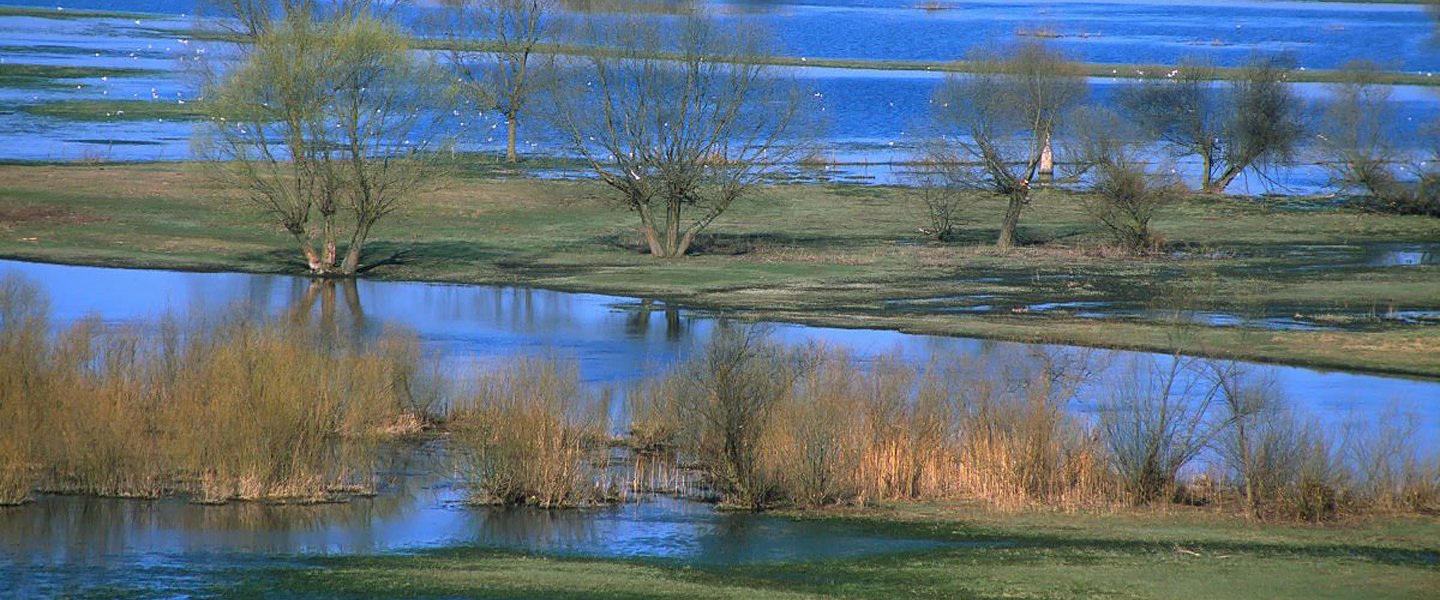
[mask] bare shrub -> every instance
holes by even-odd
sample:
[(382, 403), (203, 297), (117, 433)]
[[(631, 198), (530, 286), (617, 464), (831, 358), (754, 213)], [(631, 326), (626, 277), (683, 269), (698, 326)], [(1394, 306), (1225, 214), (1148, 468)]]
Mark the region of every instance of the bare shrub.
[(765, 438), (770, 451), (766, 453), (766, 461), (781, 480), (791, 501), (800, 506), (819, 506), (857, 501), (865, 496), (861, 489), (867, 441), (865, 428), (868, 416), (855, 401), (863, 384), (851, 359), (843, 354), (830, 354), (815, 348), (807, 358), (806, 367), (798, 375), (793, 394), (786, 395), (778, 405)]
[(1433, 457), (1428, 461), (1421, 458), (1416, 451), (1417, 422), (1415, 416), (1390, 408), (1377, 417), (1355, 417), (1344, 425), (1343, 454), (1345, 462), (1353, 471), (1355, 496), (1373, 510), (1434, 510), (1440, 507), (1440, 466)]
[(972, 189), (956, 176), (954, 165), (936, 162), (942, 160), (953, 160), (953, 158), (941, 159), (939, 151), (931, 151), (926, 164), (909, 175), (910, 186), (905, 192), (918, 207), (925, 225), (918, 230), (921, 234), (940, 242), (951, 242), (958, 233), (958, 228), (963, 222), (963, 208), (974, 200)]
[(1156, 166), (1146, 162), (1143, 136), (1116, 114), (1105, 109), (1087, 107), (1072, 117), (1082, 163), (1095, 172), (1090, 194), (1084, 198), (1083, 207), (1090, 217), (1104, 228), (1119, 246), (1132, 253), (1155, 251), (1162, 245), (1162, 239), (1151, 231), (1150, 222), (1160, 210), (1180, 196), (1182, 188), (1174, 169), (1163, 164)]
[(1287, 400), (1280, 395), (1272, 380), (1252, 375), (1236, 363), (1211, 363), (1212, 374), (1222, 387), (1221, 415), (1225, 425), (1216, 441), (1219, 460), (1239, 494), (1244, 514), (1259, 518), (1299, 519), (1316, 522), (1332, 518), (1339, 513), (1345, 479), (1334, 444), (1318, 424), (1301, 419)]
[(675, 378), (676, 410), (682, 424), (681, 441), (686, 452), (696, 459), (725, 503), (760, 509), (775, 500), (779, 489), (775, 474), (766, 470), (762, 459), (766, 432), (775, 407), (792, 391), (792, 370), (783, 349), (768, 340), (765, 330), (755, 327), (725, 327), (714, 333), (702, 357), (679, 366), (671, 376)]
[(1100, 407), (1099, 432), (1108, 448), (1113, 467), (1124, 484), (1126, 494), (1134, 504), (1148, 504), (1164, 499), (1174, 491), (1178, 476), (1204, 450), (1221, 429), (1212, 421), (1210, 411), (1223, 396), (1223, 387), (1204, 373), (1200, 360), (1174, 354), (1168, 357), (1136, 357), (1110, 382), (1110, 397), (1102, 401)]
[[(1321, 131), (1318, 136), (1329, 159), (1327, 164), (1335, 181), (1343, 187), (1364, 193), (1363, 206), (1380, 212), (1440, 216), (1440, 172), (1433, 157), (1440, 156), (1440, 143), (1428, 149), (1429, 156), (1408, 156), (1393, 143), (1400, 124), (1395, 104), (1391, 99), (1392, 86), (1383, 83), (1381, 66), (1367, 61), (1353, 61), (1345, 65), (1333, 99), (1323, 106)], [(1440, 128), (1433, 124), (1417, 126), (1418, 133), (1436, 143)]]

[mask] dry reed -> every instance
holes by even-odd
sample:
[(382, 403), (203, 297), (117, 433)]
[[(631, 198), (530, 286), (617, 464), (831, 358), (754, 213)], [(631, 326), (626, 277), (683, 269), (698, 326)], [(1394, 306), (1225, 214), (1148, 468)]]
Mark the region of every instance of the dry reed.
[(424, 422), (430, 417), (417, 412), (416, 390), (420, 389), (417, 342), (414, 338), (390, 332), (370, 350), (333, 342), (321, 343), (315, 329), (293, 323), (256, 321), (236, 313), (214, 322), (168, 320), (123, 328), (108, 328), (96, 319), (83, 319), (56, 335), (49, 335), (48, 311), (40, 294), (22, 280), (10, 276), (0, 283), (0, 456), (0, 500), (21, 501), (33, 491), (143, 497), (180, 494), (208, 503), (232, 500), (323, 500), (370, 487), (369, 451), (399, 423)]

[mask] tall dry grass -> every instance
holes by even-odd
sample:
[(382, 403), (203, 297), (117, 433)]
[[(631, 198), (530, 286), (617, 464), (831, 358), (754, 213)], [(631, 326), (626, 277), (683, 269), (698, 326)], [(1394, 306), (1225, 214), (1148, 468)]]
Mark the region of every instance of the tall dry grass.
[[(918, 369), (895, 355), (864, 362), (843, 352), (816, 346), (786, 350), (754, 328), (718, 332), (705, 353), (630, 394), (631, 442), (640, 465), (694, 466), (722, 503), (755, 508), (779, 505), (810, 507), (887, 500), (912, 500), (965, 497), (1011, 506), (1041, 502), (1090, 503), (1112, 483), (1102, 448), (1063, 407), (1053, 374), (1039, 373), (1015, 386), (989, 380), (992, 375), (934, 364)], [(674, 471), (658, 471), (674, 482)]]
[[(777, 506), (814, 507), (884, 501), (965, 499), (1004, 509), (1044, 507), (1068, 510), (1177, 502), (1206, 505), (1258, 518), (1319, 521), (1380, 511), (1435, 511), (1440, 494), (1440, 463), (1420, 459), (1413, 430), (1397, 417), (1380, 418), (1377, 425), (1334, 431), (1302, 417), (1289, 400), (1232, 363), (1161, 356), (1097, 368), (1087, 357), (1034, 353), (1016, 357), (1000, 370), (983, 361), (933, 362), (920, 368), (892, 355), (866, 361), (825, 347), (783, 348), (756, 329), (721, 331), (702, 354), (660, 378), (641, 383), (628, 395), (634, 490), (685, 493), (697, 482), (682, 474), (698, 471), (700, 484), (724, 504), (753, 508)], [(1095, 419), (1080, 416), (1072, 405), (1083, 386), (1099, 397)]]
[(6, 501), (22, 500), (33, 491), (143, 497), (183, 494), (205, 502), (270, 499), (318, 500), (371, 487), (370, 451), (375, 443), (430, 417), (417, 412), (421, 369), (416, 339), (395, 332), (366, 347), (319, 341), (315, 329), (284, 321), (262, 322), (236, 314), (213, 322), (172, 320), (116, 330), (89, 318), (51, 336), (44, 298), (31, 286), (13, 277), (0, 281), (0, 441), (0, 481)]
[(455, 449), (471, 487), (472, 502), (502, 505), (529, 505), (547, 508), (573, 507), (605, 502), (615, 494), (607, 466), (608, 401), (582, 389), (576, 367), (550, 359), (521, 359), (480, 376), (475, 393), (457, 403), (450, 412), (448, 423)]

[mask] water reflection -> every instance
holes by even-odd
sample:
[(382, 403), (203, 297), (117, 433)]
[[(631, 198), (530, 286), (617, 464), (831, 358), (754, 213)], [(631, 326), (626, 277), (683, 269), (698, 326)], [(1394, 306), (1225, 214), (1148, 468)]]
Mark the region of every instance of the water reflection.
[[(317, 282), (301, 277), (223, 273), (195, 273), (79, 267), (0, 261), (0, 273), (16, 272), (39, 284), (50, 296), (55, 320), (63, 324), (94, 314), (111, 324), (142, 323), (165, 313), (206, 317), (243, 306), (272, 315), (292, 314), (319, 320), (338, 334), (367, 340), (391, 326), (414, 330), (425, 348), (456, 366), (515, 355), (549, 355), (577, 362), (586, 383), (611, 386), (648, 376), (690, 355), (724, 319), (700, 314), (660, 301), (524, 288), (371, 281)], [(772, 327), (775, 338), (789, 344), (821, 343), (848, 351), (863, 361), (891, 353), (920, 365), (935, 359), (979, 362), (999, 366), (1029, 363), (1039, 354), (1078, 352), (1073, 348), (858, 329), (821, 328), (779, 324)], [(1440, 382), (1287, 367), (1258, 365), (1253, 368), (1276, 378), (1288, 396), (1305, 406), (1339, 406), (1362, 411), (1398, 403), (1423, 415), (1427, 427), (1440, 430)], [(1113, 352), (1117, 357), (1138, 353)]]

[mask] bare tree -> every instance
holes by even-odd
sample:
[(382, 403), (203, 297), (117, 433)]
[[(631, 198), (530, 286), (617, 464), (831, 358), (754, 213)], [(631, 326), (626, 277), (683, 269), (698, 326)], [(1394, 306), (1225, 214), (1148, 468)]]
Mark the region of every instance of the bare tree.
[[(296, 240), (312, 275), (352, 275), (357, 271), (365, 242), (373, 225), (414, 194), (430, 175), (437, 123), (421, 114), (426, 90), (434, 90), (433, 69), (410, 52), (408, 38), (390, 25), (363, 11), (318, 14), (300, 9), (260, 28), (234, 67), (209, 79), (206, 88), (211, 124), (200, 143), (202, 151), (217, 160), (218, 171)], [(337, 266), (337, 241), (348, 238), (348, 248)]]
[(547, 36), (551, 35), (558, 9), (553, 0), (449, 0), (449, 34), (451, 40), (450, 63), (457, 73), (460, 92), (468, 100), (478, 106), (499, 111), (506, 123), (506, 161), (517, 162), (517, 128), (522, 115), (553, 64), (553, 55), (537, 56), (536, 50)]
[(959, 167), (955, 172), (972, 186), (999, 194), (1008, 200), (996, 245), (1000, 248), (1009, 248), (1015, 244), (1019, 220), (1044, 163), (1050, 159), (1050, 151), (1063, 114), (1086, 94), (1087, 89), (1080, 68), (1038, 42), (1021, 45), (1008, 59), (993, 55), (981, 55), (974, 60), (979, 66), (975, 74), (950, 74), (935, 95), (936, 117), (942, 131), (940, 147), (944, 148), (936, 162), (947, 161)]
[[(1420, 157), (1408, 156), (1394, 143), (1401, 130), (1390, 87), (1382, 82), (1380, 66), (1368, 61), (1352, 61), (1343, 69), (1341, 82), (1336, 85), (1334, 96), (1323, 108), (1319, 138), (1334, 180), (1343, 187), (1364, 193), (1371, 208), (1394, 213), (1440, 215), (1440, 172), (1433, 161), (1406, 159), (1413, 158), (1440, 157), (1440, 146), (1420, 150)], [(1435, 124), (1428, 129), (1423, 125), (1414, 131), (1422, 142), (1434, 142)]]
[(1330, 158), (1329, 165), (1335, 179), (1343, 185), (1359, 186), (1373, 190), (1390, 183), (1392, 163), (1396, 160), (1396, 149), (1388, 130), (1394, 124), (1395, 108), (1391, 100), (1391, 86), (1380, 84), (1380, 67), (1373, 62), (1358, 60), (1347, 63), (1341, 70), (1342, 79), (1334, 88), (1334, 98), (1324, 106), (1322, 131), (1317, 135)]
[(1182, 64), (1165, 77), (1150, 79), (1127, 90), (1120, 100), (1136, 120), (1184, 155), (1193, 154), (1201, 160), (1201, 191), (1220, 194), (1242, 173), (1249, 169), (1264, 175), (1270, 166), (1289, 160), (1304, 131), (1299, 102), (1286, 83), (1290, 69), (1286, 60), (1274, 57), (1262, 57), (1253, 60), (1236, 74), (1235, 79), (1216, 85), (1219, 74), (1213, 67), (1196, 63)]
[(628, 20), (596, 32), (595, 43), (609, 49), (581, 57), (576, 81), (555, 93), (552, 120), (604, 183), (617, 191), (624, 206), (638, 214), (643, 234), (653, 257), (683, 257), (698, 233), (706, 228), (794, 151), (778, 144), (798, 113), (799, 96), (760, 61), (762, 38), (754, 29), (720, 27), (698, 10), (683, 17), (677, 26), (663, 32), (653, 20)]

